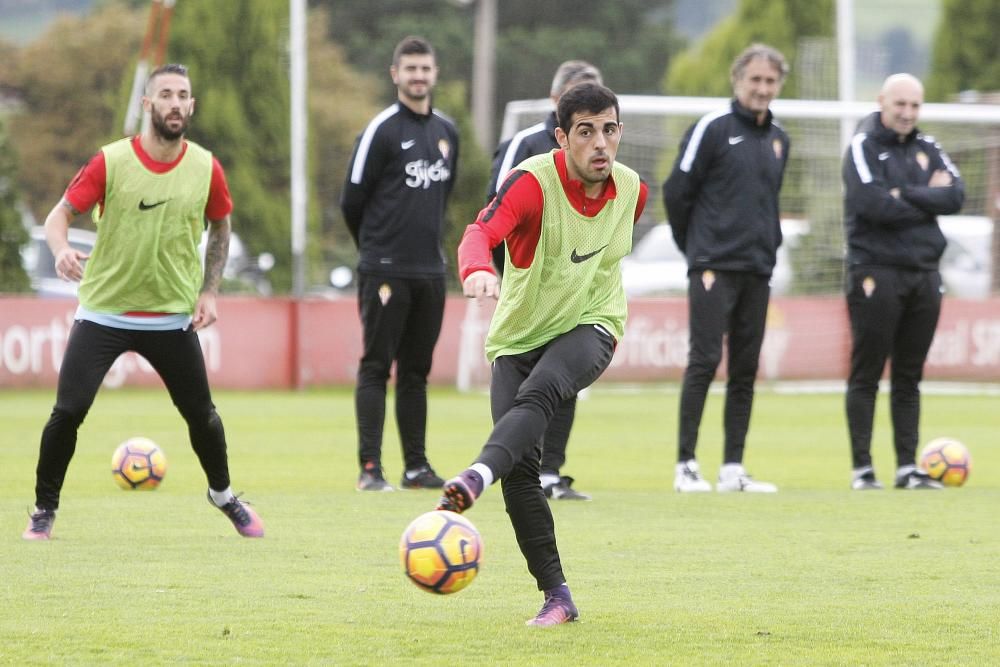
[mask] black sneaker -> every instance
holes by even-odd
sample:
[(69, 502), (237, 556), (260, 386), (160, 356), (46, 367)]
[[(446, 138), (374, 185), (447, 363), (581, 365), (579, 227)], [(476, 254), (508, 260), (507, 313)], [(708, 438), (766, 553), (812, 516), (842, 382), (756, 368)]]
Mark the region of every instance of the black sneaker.
[(401, 488), (410, 489), (438, 489), (442, 488), (444, 484), (444, 480), (436, 475), (435, 471), (429, 465), (425, 465), (412, 472), (416, 473), (413, 477), (409, 476), (411, 471), (407, 471), (403, 476), (400, 483)]
[(383, 473), (382, 468), (373, 462), (367, 462), (360, 474), (356, 488), (360, 491), (379, 491), (386, 492), (395, 490), (385, 479)]
[(41, 509), (35, 508), (34, 512), (30, 513), (29, 522), (21, 537), (26, 540), (50, 540), (51, 532), (55, 519), (55, 510)]
[(897, 475), (895, 482), (895, 488), (900, 489), (943, 489), (943, 484), (932, 478), (925, 471), (915, 468)]
[(590, 495), (571, 488), (575, 478), (565, 476), (561, 476), (558, 482), (544, 486), (543, 489), (545, 496), (553, 500), (574, 500), (591, 501)]
[(882, 484), (877, 480), (873, 469), (869, 466), (855, 471), (853, 477), (851, 486), (853, 490), (878, 490), (884, 488)]

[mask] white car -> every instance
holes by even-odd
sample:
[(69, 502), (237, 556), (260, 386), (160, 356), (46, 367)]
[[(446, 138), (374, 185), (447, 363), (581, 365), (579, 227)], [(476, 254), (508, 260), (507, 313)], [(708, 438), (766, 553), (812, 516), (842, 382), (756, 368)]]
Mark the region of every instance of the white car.
[[(939, 217), (939, 224), (948, 242), (940, 263), (940, 269), (947, 294), (958, 298), (981, 299), (991, 295), (992, 264), (991, 245), (994, 232), (994, 222), (983, 216), (953, 215)], [(687, 262), (673, 240), (669, 226), (664, 223), (653, 227), (635, 245), (632, 253), (622, 261), (623, 285), (628, 296), (650, 296), (683, 293), (687, 290)], [(777, 253), (777, 262), (771, 279), (772, 295), (780, 296), (789, 293), (793, 278), (790, 250), (796, 247), (803, 236), (809, 233), (809, 221), (797, 219), (782, 219), (783, 242)]]
[[(30, 240), (21, 250), (22, 265), (29, 276), (33, 289), (39, 297), (75, 298), (79, 283), (63, 280), (56, 275), (54, 258), (47, 244), (43, 225), (36, 225), (30, 229)], [(265, 296), (271, 295), (271, 286), (266, 274), (273, 267), (274, 261), (270, 253), (265, 253), (251, 261), (240, 238), (236, 233), (231, 233), (229, 252), (224, 271), (224, 279), (242, 282), (249, 291)], [(89, 230), (71, 227), (67, 230), (70, 246), (89, 255), (96, 243), (97, 234)], [(203, 262), (207, 238), (207, 231), (203, 236), (199, 247)]]
[(952, 215), (938, 217), (939, 224), (948, 242), (940, 263), (940, 269), (947, 294), (961, 298), (980, 299), (989, 297), (991, 292), (992, 268), (991, 246), (994, 232), (994, 224), (991, 219), (981, 216)]
[[(688, 282), (687, 274), (688, 268), (686, 259), (673, 240), (669, 224), (664, 223), (653, 226), (634, 246), (632, 253), (622, 261), (622, 273), (623, 285), (627, 296), (650, 296), (681, 293), (686, 293)], [(788, 248), (796, 246), (799, 237), (808, 232), (809, 224), (806, 220), (784, 219), (781, 223), (784, 240), (777, 253), (777, 261), (771, 279), (772, 295), (787, 294), (792, 281), (792, 267)]]

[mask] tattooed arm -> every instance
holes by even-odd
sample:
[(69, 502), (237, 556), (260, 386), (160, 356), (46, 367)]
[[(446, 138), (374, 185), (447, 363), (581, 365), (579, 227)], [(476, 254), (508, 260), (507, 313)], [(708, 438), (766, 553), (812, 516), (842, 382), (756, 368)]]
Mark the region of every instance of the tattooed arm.
[(222, 280), (223, 270), (228, 256), (231, 226), (229, 215), (218, 221), (209, 221), (209, 231), (206, 250), (203, 285), (196, 304), (192, 323), (195, 331), (209, 326), (215, 322), (217, 318), (216, 296)]

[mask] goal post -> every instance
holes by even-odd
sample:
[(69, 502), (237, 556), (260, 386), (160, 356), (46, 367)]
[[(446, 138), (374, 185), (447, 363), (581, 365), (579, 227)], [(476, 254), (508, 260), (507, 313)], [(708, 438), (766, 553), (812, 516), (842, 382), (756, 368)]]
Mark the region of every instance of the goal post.
[[(877, 108), (875, 103), (811, 99), (777, 99), (771, 105), (772, 112), (791, 137), (791, 149), (781, 194), (782, 223), (792, 223), (782, 254), (787, 256), (788, 281), (783, 296), (817, 296), (821, 302), (841, 301), (843, 292), (844, 248), (841, 166), (845, 147), (842, 126), (852, 126)], [(947, 283), (949, 270), (974, 288), (976, 298), (997, 295), (1000, 272), (1000, 230), (993, 229), (1000, 205), (1000, 104), (926, 104), (922, 106), (919, 124), (921, 131), (936, 138), (960, 170), (966, 185), (966, 201), (960, 216), (941, 217), (941, 227), (950, 241), (941, 265)], [(729, 106), (730, 98), (619, 95), (624, 130), (617, 159), (637, 171), (650, 188), (647, 206), (634, 234), (636, 243), (654, 226), (666, 222), (660, 189), (674, 162), (684, 132), (702, 115)], [(489, 312), (470, 307), (463, 322), (458, 383), (463, 390), (481, 388), (488, 382), (489, 370), (483, 355), (483, 338), (489, 324)], [(679, 355), (686, 342), (681, 322), (666, 314), (650, 321), (642, 304), (634, 304), (635, 317), (630, 322), (631, 336), (626, 336), (627, 355), (642, 354), (643, 326), (657, 328), (654, 333)], [(501, 130), (503, 139), (544, 119), (553, 107), (548, 98), (508, 102)], [(809, 309), (814, 302), (805, 299), (795, 304), (776, 303), (770, 315), (764, 357), (774, 362), (780, 350), (771, 349), (789, 343), (780, 337), (790, 335), (782, 323), (799, 309)], [(846, 354), (845, 331), (818, 329), (811, 333), (811, 353), (817, 359), (826, 357), (834, 347), (840, 356)], [(784, 377), (778, 368), (771, 373), (766, 359), (761, 368), (765, 377)], [(660, 243), (672, 244), (669, 234), (650, 235)], [(950, 288), (949, 299), (971, 297)], [(672, 293), (681, 298), (685, 292), (675, 289)]]
[[(781, 195), (782, 218), (805, 221), (808, 229), (789, 250), (796, 271), (789, 294), (836, 294), (842, 289), (844, 242), (843, 237), (841, 163), (845, 148), (840, 127), (845, 120), (852, 126), (877, 108), (875, 102), (844, 102), (833, 100), (777, 99), (770, 104), (775, 117), (791, 136), (790, 156)], [(730, 98), (620, 95), (619, 100), (624, 129), (617, 159), (640, 173), (650, 190), (646, 211), (636, 231), (636, 241), (653, 225), (666, 222), (660, 189), (672, 166), (683, 134), (702, 115), (729, 106)], [(992, 220), (997, 216), (1000, 199), (1000, 104), (925, 103), (921, 109), (919, 127), (924, 134), (935, 137), (959, 168), (966, 183), (966, 200), (962, 215)], [(508, 138), (519, 130), (543, 119), (553, 108), (549, 99), (511, 101), (507, 105), (502, 127), (502, 138)], [(975, 248), (977, 258), (985, 251), (995, 275), (1000, 270), (999, 243), (992, 249)], [(990, 245), (991, 238), (973, 240)]]

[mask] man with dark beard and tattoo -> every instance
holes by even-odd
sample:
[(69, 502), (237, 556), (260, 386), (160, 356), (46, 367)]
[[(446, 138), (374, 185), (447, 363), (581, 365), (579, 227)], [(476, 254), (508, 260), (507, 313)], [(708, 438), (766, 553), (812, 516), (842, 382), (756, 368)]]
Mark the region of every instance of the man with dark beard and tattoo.
[[(170, 63), (154, 70), (148, 79), (142, 102), (151, 119), (141, 134), (105, 145), (78, 173), (45, 221), (46, 239), (54, 257), (57, 274), (66, 281), (79, 281), (79, 304), (60, 370), (55, 406), (42, 433), (35, 489), (35, 506), (22, 538), (29, 540), (49, 540), (65, 476), (76, 446), (77, 433), (108, 370), (122, 352), (133, 351), (143, 356), (159, 374), (188, 427), (191, 444), (208, 479), (208, 503), (222, 511), (243, 537), (263, 537), (264, 527), (256, 512), (231, 490), (224, 427), (213, 403), (197, 331), (213, 324), (217, 318), (216, 299), (229, 246), (232, 202), (222, 167), (209, 151), (184, 138), (195, 104), (186, 67)], [(69, 246), (68, 231), (73, 217), (92, 208), (98, 237), (91, 256)], [(207, 222), (208, 236), (203, 269), (198, 246)]]

